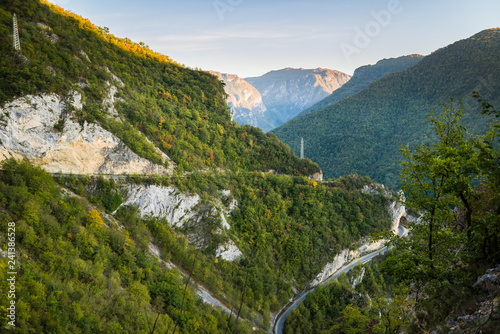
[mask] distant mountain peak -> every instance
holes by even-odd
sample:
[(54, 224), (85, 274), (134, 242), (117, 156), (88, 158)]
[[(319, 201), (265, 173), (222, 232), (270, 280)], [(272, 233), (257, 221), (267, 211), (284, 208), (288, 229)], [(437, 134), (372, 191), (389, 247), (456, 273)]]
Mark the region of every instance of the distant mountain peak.
[(259, 126), (265, 131), (269, 130), (282, 124), (296, 115), (300, 111), (327, 96), (350, 80), (351, 76), (342, 72), (335, 70), (323, 68), (308, 69), (287, 67), (283, 69), (270, 71), (261, 76), (245, 78), (245, 80), (256, 88), (261, 93), (263, 102), (267, 110), (264, 119), (267, 124)]
[(270, 71), (259, 77), (241, 78), (235, 75), (211, 71), (215, 75), (225, 83), (225, 91), (229, 96), (227, 100), (234, 113), (234, 120), (240, 124), (248, 124), (259, 127), (264, 131), (268, 131), (282, 124), (289, 119), (293, 118), (298, 112), (327, 96), (347, 82), (351, 77), (340, 71), (322, 68), (309, 69), (288, 67), (282, 69)]

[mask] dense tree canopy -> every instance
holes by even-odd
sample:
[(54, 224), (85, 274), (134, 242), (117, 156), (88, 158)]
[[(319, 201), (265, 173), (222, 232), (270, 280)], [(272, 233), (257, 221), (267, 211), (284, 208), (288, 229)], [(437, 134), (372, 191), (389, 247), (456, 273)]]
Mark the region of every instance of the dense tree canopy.
[(391, 74), (380, 79), (356, 94), (327, 107), (292, 120), (272, 131), (298, 154), (300, 147), (300, 138), (303, 137), (305, 142), (305, 155), (320, 165), (326, 178), (340, 176), (355, 172), (361, 175), (366, 175), (377, 181), (394, 188), (399, 187), (398, 177), (401, 172), (399, 146), (399, 142), (412, 148), (438, 139), (426, 117), (431, 109), (437, 109), (449, 96), (457, 100), (462, 99), (466, 108), (463, 115), (463, 121), (468, 127), (469, 132), (476, 134), (486, 134), (491, 117), (476, 117), (480, 110), (471, 96), (471, 92), (476, 89), (492, 104), (500, 104), (500, 66), (498, 54), (500, 53), (500, 27), (483, 31), (469, 38), (456, 42), (425, 57), (415, 65), (404, 71)]
[[(388, 258), (375, 267), (375, 284), (370, 269), (367, 269), (363, 283), (355, 288), (360, 294), (355, 293), (344, 276), (339, 282), (320, 288), (308, 296), (303, 306), (293, 311), (285, 326), (285, 333), (415, 333), (429, 332), (436, 328), (447, 329), (445, 320), (474, 312), (476, 303), (484, 297), (482, 291), (473, 288), (473, 284), (486, 269), (494, 267), (500, 260), (499, 242), (500, 232), (500, 191), (499, 112), (491, 105), (481, 99), (482, 113), (492, 115), (494, 120), (488, 133), (482, 136), (472, 136), (462, 122), (463, 105), (452, 100), (449, 105), (443, 105), (443, 113), (429, 116), (436, 134), (437, 141), (411, 149), (407, 146), (401, 149), (404, 158), (401, 176), (408, 209), (420, 216), (418, 220), (408, 222), (410, 238), (392, 237), (392, 243), (396, 246)], [(494, 333), (498, 326), (498, 320), (490, 317), (481, 329), (485, 333)], [(356, 277), (361, 267), (357, 267), (349, 276)], [(477, 329), (480, 323), (474, 322), (470, 325)], [(370, 301), (363, 296), (368, 293)]]
[[(497, 120), (492, 124), (489, 132), (483, 136), (472, 136), (462, 124), (463, 106), (455, 107), (453, 101), (449, 106), (445, 105), (444, 110), (440, 117), (434, 116), (430, 117), (435, 129), (438, 140), (434, 143), (418, 147), (413, 151), (407, 147), (402, 149), (405, 159), (402, 172), (403, 188), (407, 196), (407, 206), (422, 215), (419, 221), (410, 223), (412, 237), (408, 239), (398, 239), (394, 240), (398, 253), (385, 262), (384, 269), (416, 289), (418, 317), (420, 322), (432, 326), (444, 320), (450, 313), (451, 305), (456, 310), (461, 308), (463, 303), (471, 293), (471, 286), (480, 274), (500, 260), (499, 243), (500, 232), (499, 179), (499, 129)], [(486, 102), (482, 102), (483, 113), (498, 117), (499, 113)], [(419, 298), (419, 292), (429, 297)]]
[[(162, 163), (162, 158), (155, 146), (171, 157), (176, 164), (178, 173), (209, 168), (227, 168), (265, 171), (271, 169), (292, 175), (310, 175), (319, 171), (319, 167), (307, 159), (300, 159), (272, 134), (264, 134), (261, 130), (248, 126), (238, 126), (231, 118), (223, 86), (216, 76), (204, 71), (187, 68), (172, 61), (166, 56), (154, 52), (142, 43), (135, 43), (126, 38), (119, 38), (111, 34), (108, 29), (95, 26), (90, 21), (46, 1), (29, 0), (0, 2), (0, 31), (5, 38), (0, 39), (0, 104), (28, 94), (53, 93), (63, 96), (69, 102), (74, 90), (82, 94), (83, 111), (74, 111), (69, 103), (66, 112), (78, 120), (98, 123), (124, 141), (134, 152), (156, 163)], [(22, 56), (12, 47), (12, 13), (17, 13), (19, 24)], [(115, 106), (119, 117), (114, 117), (103, 103), (110, 97), (111, 86), (116, 86)]]

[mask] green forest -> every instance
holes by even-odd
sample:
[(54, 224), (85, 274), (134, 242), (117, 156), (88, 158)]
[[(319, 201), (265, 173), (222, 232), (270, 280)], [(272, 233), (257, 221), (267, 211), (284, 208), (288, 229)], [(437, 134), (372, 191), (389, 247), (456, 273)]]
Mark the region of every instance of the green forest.
[[(241, 317), (252, 319), (264, 329), (268, 324), (270, 311), (275, 311), (294, 294), (293, 289), (307, 284), (328, 260), (340, 249), (348, 247), (364, 235), (385, 230), (390, 224), (386, 209), (387, 198), (364, 194), (358, 189), (370, 182), (358, 176), (342, 178), (331, 184), (320, 184), (307, 178), (248, 173), (229, 176), (210, 175), (193, 190), (208, 199), (221, 187), (233, 189), (240, 208), (231, 215), (232, 232), (244, 254), (242, 259), (233, 263), (215, 258), (212, 247), (203, 252), (190, 246), (180, 231), (170, 228), (168, 222), (154, 219), (140, 220), (134, 207), (121, 207), (113, 217), (104, 213), (113, 210), (120, 201), (117, 183), (103, 179), (58, 178), (57, 184), (49, 174), (26, 163), (9, 160), (4, 163), (1, 178), (1, 207), (3, 228), (13, 221), (16, 227), (20, 278), (17, 298), (20, 302), (18, 310), (19, 332), (33, 330), (37, 332), (86, 332), (93, 330), (107, 332), (119, 325), (129, 332), (148, 332), (156, 313), (161, 314), (159, 328), (167, 328), (172, 318), (172, 328), (177, 322), (181, 333), (192, 333), (192, 325), (205, 327), (208, 318), (213, 324), (209, 333), (221, 333), (229, 327), (227, 314), (213, 311), (201, 303), (193, 292), (188, 293), (181, 321), (175, 319), (181, 308), (182, 282), (174, 270), (168, 270), (148, 252), (149, 241), (160, 247), (164, 259), (171, 261), (190, 273), (195, 281), (205, 286), (228, 305), (237, 309), (240, 294), (244, 291)], [(196, 183), (189, 179), (165, 180), (158, 178), (155, 182), (175, 184), (179, 188)], [(93, 196), (85, 190), (84, 183), (99, 183), (99, 196)], [(132, 322), (122, 321), (125, 314), (136, 314), (141, 318)], [(119, 303), (108, 297), (121, 290)], [(242, 332), (250, 325), (246, 322), (238, 322)], [(32, 293), (38, 297), (38, 303), (30, 303)], [(76, 193), (68, 193), (61, 185), (74, 189)], [(7, 306), (5, 299), (1, 305), (4, 313)], [(2, 280), (2, 294), (8, 284)], [(130, 295), (135, 287), (140, 295)], [(145, 182), (149, 180), (138, 177), (136, 182)], [(8, 259), (0, 261), (4, 268)]]
[(485, 134), (488, 130), (491, 117), (478, 117), (480, 110), (471, 95), (473, 91), (477, 91), (492, 104), (499, 105), (500, 87), (497, 79), (500, 75), (500, 67), (498, 55), (500, 51), (500, 29), (496, 28), (483, 31), (467, 39), (461, 40), (434, 52), (406, 70), (387, 75), (356, 94), (327, 107), (294, 119), (271, 131), (298, 153), (300, 148), (300, 138), (304, 138), (305, 143), (304, 147), (305, 155), (320, 165), (326, 178), (341, 176), (353, 172), (367, 176), (392, 188), (400, 187), (398, 176), (401, 172), (399, 147), (409, 145), (413, 148), (430, 142), (436, 139), (432, 126), (427, 120), (427, 115), (436, 110), (451, 97), (458, 101), (462, 99), (466, 107), (463, 119), (469, 131), (475, 134)]
[[(162, 266), (148, 251), (148, 243), (151, 236), (147, 222), (139, 220), (134, 210), (122, 210), (112, 219), (105, 219), (100, 211), (82, 197), (64, 192), (49, 174), (24, 162), (8, 161), (3, 164), (0, 180), (0, 199), (2, 231), (7, 231), (8, 223), (14, 223), (16, 236), (16, 254), (19, 265), (16, 286), (16, 326), (10, 332), (23, 333), (86, 333), (90, 332), (111, 333), (150, 333), (157, 317), (156, 330), (163, 333), (173, 330), (178, 324), (176, 332), (187, 333), (201, 327), (212, 333), (219, 333), (218, 327), (224, 326), (228, 319), (225, 314), (203, 304), (191, 289), (184, 292), (184, 283), (177, 273)], [(6, 294), (7, 259), (2, 258), (0, 262), (1, 294)], [(1, 329), (6, 330), (6, 298), (1, 298)], [(242, 332), (249, 332), (248, 324), (241, 323)], [(121, 229), (121, 224), (128, 229)]]
[[(231, 118), (223, 86), (216, 76), (204, 71), (191, 69), (176, 63), (165, 56), (154, 52), (146, 45), (113, 36), (108, 29), (95, 26), (90, 21), (47, 2), (34, 0), (1, 2), (0, 13), (0, 35), (8, 37), (0, 39), (0, 104), (28, 94), (54, 93), (69, 99), (73, 90), (82, 93), (83, 111), (66, 111), (81, 122), (96, 122), (117, 136), (137, 154), (157, 163), (162, 163), (161, 157), (155, 150), (153, 144), (169, 156), (177, 165), (177, 173), (208, 168), (244, 169), (265, 171), (271, 169), (292, 175), (310, 175), (319, 171), (319, 167), (311, 161), (297, 158), (288, 147), (279, 141), (276, 137), (249, 126), (238, 126)], [(116, 108), (120, 116), (120, 122), (109, 116), (102, 106), (103, 99), (107, 96), (110, 83), (118, 88)], [(17, 13), (22, 56), (13, 49), (12, 42), (12, 13)], [(50, 39), (53, 34), (57, 37), (55, 43)], [(112, 76), (114, 75), (122, 82), (123, 86)]]
[[(271, 314), (284, 305), (297, 289), (302, 289), (340, 249), (351, 247), (368, 235), (389, 229), (388, 199), (381, 195), (364, 194), (361, 190), (373, 181), (354, 174), (325, 183), (308, 178), (320, 168), (308, 159), (300, 159), (274, 135), (249, 126), (239, 126), (231, 120), (222, 83), (209, 73), (181, 65), (139, 43), (113, 36), (109, 31), (47, 2), (29, 1), (0, 2), (0, 31), (6, 38), (0, 39), (0, 93), (0, 104), (28, 94), (56, 94), (66, 99), (68, 116), (79, 121), (97, 123), (123, 140), (134, 152), (156, 163), (163, 163), (155, 145), (177, 164), (173, 175), (153, 176), (133, 175), (116, 180), (84, 175), (51, 175), (25, 162), (6, 160), (2, 166), (0, 207), (2, 230), (0, 241), (2, 245), (8, 240), (4, 232), (11, 223), (16, 226), (19, 271), (17, 297), (19, 301), (15, 332), (60, 333), (96, 332), (247, 333), (254, 327), (264, 330), (269, 326)], [(228, 218), (231, 228), (225, 235), (215, 233), (222, 223), (215, 219), (205, 219), (204, 226), (208, 247), (199, 250), (187, 242), (187, 228), (171, 227), (169, 221), (152, 218), (141, 218), (136, 208), (122, 205), (125, 187), (135, 185), (173, 186), (183, 193), (200, 195), (203, 205), (237, 199), (238, 207)], [(193, 289), (200, 283), (233, 311), (232, 316), (204, 304)], [(230, 238), (244, 254), (239, 260), (232, 262), (216, 258), (215, 249)], [(107, 114), (102, 104), (111, 83), (117, 87), (119, 121)], [(18, 15), (22, 53), (14, 51), (11, 43), (13, 12)], [(170, 269), (149, 254), (149, 242), (158, 246), (163, 260), (170, 261), (183, 271)], [(82, 94), (83, 109), (79, 111), (71, 108), (72, 90)], [(8, 301), (1, 299), (0, 312), (5, 315)], [(7, 292), (7, 281), (2, 277), (0, 293)], [(230, 199), (221, 195), (221, 190), (231, 190)], [(2, 275), (9, 259), (1, 258)], [(7, 318), (2, 317), (1, 329), (7, 328)]]
[[(412, 149), (406, 147), (401, 149), (403, 156), (401, 179), (406, 197), (405, 205), (412, 211), (420, 214), (421, 221), (409, 221), (410, 237), (389, 236), (394, 248), (385, 260), (367, 267), (365, 277), (355, 290), (348, 284), (353, 282), (345, 277), (308, 295), (303, 306), (293, 311), (285, 323), (285, 333), (426, 333), (435, 330), (449, 332), (456, 318), (472, 313), (487, 300), (493, 303), (490, 312), (467, 323), (462, 329), (467, 332), (497, 333), (500, 321), (493, 313), (498, 311), (498, 292), (493, 292), (486, 287), (475, 283), (487, 270), (496, 267), (500, 259), (500, 201), (499, 196), (500, 182), (499, 149), (500, 113), (490, 104), (475, 93), (475, 97), (479, 99), (483, 117), (491, 116), (495, 119), (486, 135), (476, 136), (469, 133), (463, 122), (464, 106), (453, 101), (443, 107), (442, 112), (429, 117), (437, 138), (435, 142)], [(351, 276), (356, 277), (361, 267), (359, 265)]]
[[(232, 212), (229, 220), (232, 227), (229, 232), (232, 240), (236, 240), (245, 257), (238, 262), (233, 263), (222, 260), (216, 260), (214, 251), (220, 243), (225, 242), (225, 237), (212, 232), (221, 223), (213, 220), (205, 229), (209, 246), (202, 251), (187, 244), (182, 236), (186, 231), (182, 228), (170, 228), (167, 221), (156, 221), (149, 226), (153, 242), (162, 249), (165, 258), (188, 270), (192, 269), (193, 278), (204, 285), (220, 299), (233, 306), (239, 301), (233, 299), (245, 285), (244, 314), (251, 319), (257, 316), (251, 312), (260, 312), (265, 320), (269, 320), (269, 312), (275, 312), (294, 294), (293, 290), (307, 285), (329, 260), (339, 251), (352, 246), (364, 236), (385, 231), (390, 227), (390, 218), (387, 211), (388, 199), (383, 196), (364, 194), (360, 189), (373, 183), (368, 179), (354, 175), (338, 179), (330, 183), (319, 183), (308, 178), (250, 172), (228, 173), (193, 173), (184, 178), (174, 177), (147, 178), (138, 176), (130, 178), (127, 182), (138, 184), (172, 185), (183, 191), (198, 194), (207, 204), (218, 198), (225, 203), (232, 199), (222, 196), (220, 190), (229, 189), (239, 208)], [(59, 183), (86, 197), (103, 210), (114, 211), (121, 201), (120, 182), (89, 178), (79, 179), (73, 176), (58, 178)], [(87, 191), (89, 184), (97, 184), (98, 191)], [(196, 254), (196, 262), (192, 262), (191, 254)], [(184, 240), (180, 247), (177, 237)]]
[[(442, 326), (447, 317), (463, 314), (485, 293), (471, 287), (479, 274), (499, 261), (499, 215), (498, 121), (499, 113), (490, 103), (499, 105), (497, 89), (490, 79), (498, 74), (499, 29), (492, 29), (438, 51), (403, 72), (391, 74), (345, 100), (293, 121), (275, 132), (297, 151), (295, 138), (306, 138), (306, 153), (315, 148), (314, 160), (298, 158), (277, 136), (250, 126), (239, 126), (231, 119), (223, 84), (208, 72), (186, 67), (140, 43), (114, 36), (108, 29), (43, 0), (0, 0), (0, 106), (30, 94), (55, 94), (65, 99), (65, 115), (81, 123), (96, 123), (117, 136), (138, 155), (158, 164), (168, 165), (156, 148), (170, 157), (176, 166), (171, 175), (124, 175), (114, 179), (101, 176), (50, 174), (26, 161), (4, 160), (0, 167), (0, 243), (4, 257), (0, 257), (0, 295), (7, 295), (9, 261), (16, 261), (16, 327), (8, 326), (8, 299), (0, 298), (0, 329), (14, 333), (263, 333), (269, 330), (271, 316), (314, 279), (317, 273), (343, 249), (354, 249), (369, 236), (387, 237), (391, 223), (387, 205), (398, 196), (366, 193), (364, 187), (382, 187), (371, 179), (393, 186), (402, 185), (409, 210), (422, 216), (422, 224), (409, 222), (413, 239), (390, 237), (395, 249), (387, 259), (355, 270), (329, 286), (318, 288), (288, 320), (286, 333), (356, 332), (395, 333), (403, 329), (413, 333)], [(165, 219), (143, 217), (136, 207), (123, 204), (129, 186), (173, 186), (179, 193), (200, 196), (199, 209), (238, 203), (227, 219), (231, 228), (223, 231), (221, 219), (205, 214), (200, 225), (205, 247), (199, 247), (187, 241), (194, 226), (174, 226)], [(216, 249), (231, 239), (243, 255), (232, 263), (216, 256)], [(230, 314), (206, 304), (197, 294), (196, 287), (204, 287), (231, 310)], [(112, 86), (116, 86), (116, 116), (110, 115), (103, 104)], [(19, 23), (20, 53), (12, 45), (12, 19), (15, 12)], [(442, 107), (444, 112), (426, 117), (445, 96), (465, 97)], [(82, 94), (82, 111), (72, 108), (73, 91)], [(320, 181), (311, 178), (321, 167), (332, 180)], [(159, 248), (162, 262), (150, 252), (151, 243)], [(3, 249), (15, 241), (15, 258)], [(364, 279), (354, 288), (351, 282), (364, 271)], [(402, 310), (413, 317), (400, 320)], [(467, 68), (477, 68), (477, 73), (468, 73)], [(7, 233), (15, 230), (15, 240)], [(485, 328), (499, 324), (491, 321)]]

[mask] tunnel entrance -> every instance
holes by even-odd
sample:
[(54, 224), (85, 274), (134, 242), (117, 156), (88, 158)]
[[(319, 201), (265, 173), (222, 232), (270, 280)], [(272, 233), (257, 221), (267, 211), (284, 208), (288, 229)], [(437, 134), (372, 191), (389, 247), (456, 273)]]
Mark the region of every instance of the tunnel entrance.
[(401, 226), (405, 226), (406, 228), (408, 221), (407, 219), (406, 216), (402, 216), (400, 219), (399, 224)]

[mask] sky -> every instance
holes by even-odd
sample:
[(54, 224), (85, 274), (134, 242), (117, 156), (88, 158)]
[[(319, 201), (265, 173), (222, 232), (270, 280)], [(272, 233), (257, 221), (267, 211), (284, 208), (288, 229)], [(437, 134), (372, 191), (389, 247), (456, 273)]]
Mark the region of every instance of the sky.
[(328, 68), (351, 74), (360, 66), (376, 63), (380, 59), (397, 57), (416, 53), (426, 55), (440, 48), (489, 28), (500, 27), (500, 0), (352, 0), (348, 1), (332, 0), (176, 0), (51, 0), (51, 2), (90, 20), (96, 25), (109, 28), (111, 33), (122, 38), (127, 37), (136, 42), (143, 42), (153, 49), (188, 67), (234, 74), (242, 77), (259, 76), (269, 71), (288, 67), (301, 68)]

